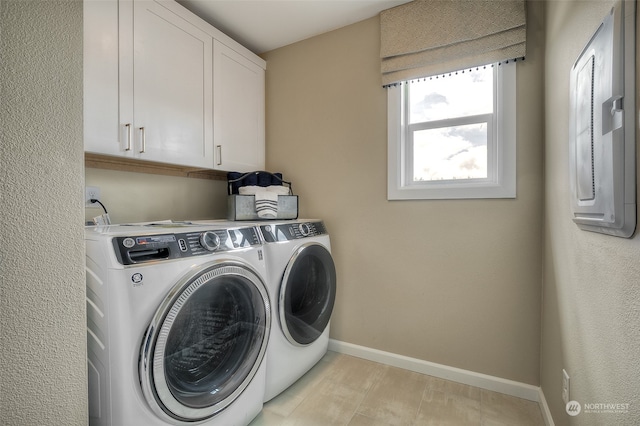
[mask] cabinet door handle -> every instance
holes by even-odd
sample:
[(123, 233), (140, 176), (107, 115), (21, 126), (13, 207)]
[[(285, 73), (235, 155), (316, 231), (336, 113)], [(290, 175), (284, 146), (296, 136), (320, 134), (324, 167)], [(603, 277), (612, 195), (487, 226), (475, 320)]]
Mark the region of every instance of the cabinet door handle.
[(144, 127), (140, 127), (141, 141), (141, 148), (139, 152), (140, 153), (145, 153), (146, 147), (146, 134), (145, 129)]
[(125, 151), (130, 151), (131, 149), (132, 130), (132, 126), (131, 123), (127, 123), (126, 125), (125, 123), (125, 127), (127, 135), (127, 143), (125, 149)]
[(222, 147), (221, 145), (217, 145), (216, 147), (217, 151), (217, 165), (222, 165)]

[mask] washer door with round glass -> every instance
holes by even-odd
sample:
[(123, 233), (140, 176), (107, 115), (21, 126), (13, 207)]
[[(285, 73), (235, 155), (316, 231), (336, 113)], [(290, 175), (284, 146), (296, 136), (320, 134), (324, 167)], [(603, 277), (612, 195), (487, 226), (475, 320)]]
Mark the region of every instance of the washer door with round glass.
[(331, 254), (325, 247), (319, 244), (310, 243), (302, 246), (294, 253), (285, 270), (280, 290), (279, 303), (280, 323), (284, 334), (289, 342), (298, 346), (309, 345), (319, 338), (329, 323), (335, 301), (336, 289), (336, 270)]
[(219, 261), (206, 264), (177, 283), (166, 297), (156, 313), (145, 335), (141, 350), (139, 369), (143, 394), (151, 407), (160, 417), (173, 422), (195, 422), (212, 417), (232, 403), (250, 383), (261, 363), (267, 346), (271, 316), (267, 290), (262, 280), (250, 267), (234, 261)]

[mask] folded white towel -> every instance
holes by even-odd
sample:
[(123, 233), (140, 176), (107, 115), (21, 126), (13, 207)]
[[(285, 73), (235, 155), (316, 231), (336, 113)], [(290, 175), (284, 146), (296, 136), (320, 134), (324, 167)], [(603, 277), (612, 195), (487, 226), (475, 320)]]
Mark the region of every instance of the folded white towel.
[(239, 194), (242, 195), (255, 195), (257, 191), (262, 190), (264, 190), (264, 188), (259, 186), (243, 186), (238, 188)]
[(253, 186), (245, 186), (238, 188), (239, 194), (242, 195), (254, 195), (258, 192), (266, 191), (275, 193), (279, 195), (289, 195), (290, 191), (289, 187), (284, 186), (280, 185), (272, 185), (267, 187)]
[(277, 193), (265, 190), (260, 190), (255, 193), (255, 206), (258, 217), (263, 218), (276, 218), (278, 209), (278, 195)]
[(242, 195), (255, 195), (255, 207), (258, 217), (266, 219), (277, 218), (278, 206), (278, 195), (290, 195), (290, 188), (280, 185), (273, 185), (268, 187), (252, 186), (245, 186), (238, 188), (239, 194)]
[(279, 195), (290, 195), (290, 188), (286, 186), (278, 185), (272, 185), (265, 188), (269, 192), (273, 192)]

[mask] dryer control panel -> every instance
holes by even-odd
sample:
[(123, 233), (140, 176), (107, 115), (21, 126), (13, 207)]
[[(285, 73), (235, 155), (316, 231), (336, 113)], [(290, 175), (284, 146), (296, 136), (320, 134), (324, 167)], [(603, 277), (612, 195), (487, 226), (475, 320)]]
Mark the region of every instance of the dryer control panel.
[(260, 229), (264, 238), (265, 242), (269, 243), (281, 241), (286, 241), (328, 234), (327, 231), (322, 221), (316, 222), (298, 222), (261, 225)]
[(256, 229), (252, 227), (247, 228), (227, 229), (216, 229), (194, 232), (138, 235), (114, 237), (112, 241), (118, 262), (124, 265), (129, 265), (155, 261), (182, 258), (235, 250), (260, 245), (260, 240)]

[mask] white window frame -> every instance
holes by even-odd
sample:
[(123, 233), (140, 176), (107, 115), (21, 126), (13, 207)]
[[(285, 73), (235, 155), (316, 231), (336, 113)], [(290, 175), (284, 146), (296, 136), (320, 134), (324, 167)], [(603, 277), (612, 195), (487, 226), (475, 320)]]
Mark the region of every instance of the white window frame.
[[(494, 114), (487, 126), (489, 139), (487, 143), (488, 159), (488, 177), (484, 179), (469, 179), (413, 182), (411, 171), (413, 162), (410, 136), (404, 92), (407, 83), (388, 88), (388, 200), (443, 199), (512, 198), (516, 198), (516, 64), (496, 65), (494, 67), (497, 82), (494, 86)], [(454, 126), (456, 118), (449, 124)]]

